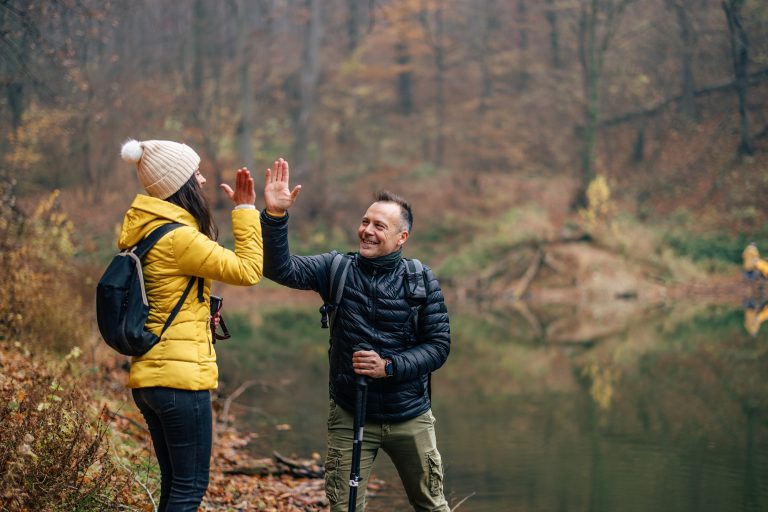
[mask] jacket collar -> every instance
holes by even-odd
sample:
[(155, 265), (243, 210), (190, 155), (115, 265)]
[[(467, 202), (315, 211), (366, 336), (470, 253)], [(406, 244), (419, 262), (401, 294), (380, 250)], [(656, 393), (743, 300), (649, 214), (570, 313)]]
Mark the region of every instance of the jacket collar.
[(174, 222), (197, 228), (197, 224), (193, 216), (186, 210), (165, 200), (138, 193), (124, 217), (118, 245), (121, 250), (135, 245), (153, 230), (163, 224)]

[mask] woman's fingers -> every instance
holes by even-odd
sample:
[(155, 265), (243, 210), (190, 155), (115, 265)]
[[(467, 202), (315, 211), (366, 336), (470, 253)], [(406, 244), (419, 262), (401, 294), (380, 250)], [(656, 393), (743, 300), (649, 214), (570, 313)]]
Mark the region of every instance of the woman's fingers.
[(234, 192), (232, 188), (227, 184), (221, 184), (220, 187), (227, 195), (228, 197), (233, 198), (234, 194)]

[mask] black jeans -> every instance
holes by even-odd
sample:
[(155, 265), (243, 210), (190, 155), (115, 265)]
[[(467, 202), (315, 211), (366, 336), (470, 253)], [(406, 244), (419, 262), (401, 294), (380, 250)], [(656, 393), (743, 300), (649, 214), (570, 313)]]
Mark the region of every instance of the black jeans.
[(132, 389), (132, 394), (135, 402), (147, 422), (161, 471), (161, 496), (158, 512), (196, 512), (207, 489), (209, 476), (212, 436), (212, 417), (210, 391), (206, 390), (200, 391), (192, 391), (161, 387)]

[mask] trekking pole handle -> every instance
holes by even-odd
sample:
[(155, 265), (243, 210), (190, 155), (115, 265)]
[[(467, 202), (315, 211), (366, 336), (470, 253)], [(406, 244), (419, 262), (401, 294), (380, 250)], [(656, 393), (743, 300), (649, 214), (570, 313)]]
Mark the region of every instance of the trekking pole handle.
[[(366, 342), (362, 342), (353, 346), (353, 352), (364, 351), (370, 351), (374, 350), (372, 345)], [(366, 386), (369, 378), (363, 375), (355, 374), (355, 381), (357, 385)]]

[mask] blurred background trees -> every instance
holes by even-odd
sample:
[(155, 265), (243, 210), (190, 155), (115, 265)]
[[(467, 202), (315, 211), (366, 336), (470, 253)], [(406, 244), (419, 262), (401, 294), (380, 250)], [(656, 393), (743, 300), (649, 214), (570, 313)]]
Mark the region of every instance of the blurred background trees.
[[(203, 170), (217, 183), (240, 164), (259, 172), (279, 155), (288, 158), (305, 191), (298, 207), (322, 229), (348, 220), (378, 187), (394, 188), (419, 201), (439, 192), (440, 207), (460, 209), (487, 203), (482, 181), (511, 176), (522, 180), (534, 176), (569, 184), (559, 199), (573, 212), (585, 205), (587, 187), (596, 175), (605, 176), (622, 208), (652, 221), (683, 206), (695, 211), (717, 203), (722, 211), (752, 212), (745, 217), (724, 217), (722, 221), (743, 230), (762, 228), (768, 204), (760, 199), (768, 187), (764, 177), (768, 98), (768, 4), (759, 0), (518, 0), (247, 0), (163, 2), (156, 0), (125, 2), (85, 0), (0, 1), (0, 167), (17, 180), (20, 194), (38, 195), (55, 188), (66, 188), (79, 206), (106, 208), (102, 221), (115, 222), (107, 203), (124, 208), (139, 185), (117, 156), (120, 143), (127, 137), (184, 140), (203, 156)], [(112, 227), (91, 219), (98, 232)]]

